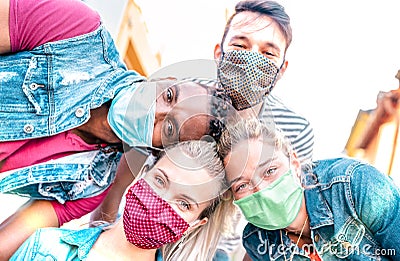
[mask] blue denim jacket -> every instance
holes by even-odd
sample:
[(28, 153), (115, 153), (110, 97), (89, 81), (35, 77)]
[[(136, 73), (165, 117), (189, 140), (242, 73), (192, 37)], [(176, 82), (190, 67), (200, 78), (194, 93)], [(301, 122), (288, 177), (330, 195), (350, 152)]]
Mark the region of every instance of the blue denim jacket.
[[(26, 51), (4, 55), (0, 55), (0, 121), (2, 125), (0, 129), (0, 146), (2, 141), (18, 140), (36, 138), (54, 135), (77, 127), (88, 121), (90, 117), (90, 109), (96, 108), (113, 98), (121, 90), (146, 79), (133, 71), (128, 71), (121, 59), (111, 36), (105, 27), (101, 26), (93, 32), (72, 38), (48, 43), (39, 46), (30, 51)], [(42, 164), (21, 169), (4, 178), (3, 172), (0, 176), (0, 193), (12, 193), (39, 199), (56, 199), (60, 202), (97, 195), (106, 189), (114, 179), (117, 164), (121, 155), (115, 152), (106, 154), (104, 150), (96, 152), (92, 162), (83, 163), (76, 160), (54, 163)]]
[[(370, 165), (346, 158), (316, 161), (311, 175), (305, 175), (305, 197), (311, 230), (311, 239), (320, 257), (324, 260), (336, 260), (340, 259), (355, 260), (400, 260), (400, 192), (389, 177), (379, 172)], [(305, 251), (307, 246), (300, 248), (295, 245), (284, 232), (278, 230), (268, 231), (247, 223), (243, 233), (243, 244), (251, 258), (255, 260), (282, 260), (289, 259), (294, 250), (293, 260), (309, 260)]]
[(107, 147), (104, 149), (78, 153), (55, 160), (1, 173), (0, 176), (0, 193), (16, 194), (22, 196), (38, 199), (53, 200), (57, 200), (62, 204), (66, 201), (95, 196), (106, 190), (114, 180), (116, 175), (117, 166), (122, 154), (114, 151), (108, 152)]
[[(100, 235), (104, 230), (104, 226), (96, 227), (78, 230), (74, 230), (57, 228), (50, 228), (38, 229), (32, 236), (28, 238), (14, 254), (9, 261), (18, 260), (24, 260), (29, 261), (38, 260), (56, 260), (54, 261), (68, 260), (72, 261), (79, 260), (86, 260), (91, 249)], [(156, 261), (163, 261), (159, 250), (157, 251)]]
[(2, 125), (0, 133), (0, 141), (20, 140), (54, 135), (79, 126), (88, 121), (90, 117), (90, 109), (96, 108), (110, 100), (123, 88), (145, 79), (134, 71), (128, 71), (121, 59), (111, 36), (104, 27), (100, 26), (96, 31), (69, 39), (46, 43), (31, 50), (5, 55), (0, 55), (0, 121)]

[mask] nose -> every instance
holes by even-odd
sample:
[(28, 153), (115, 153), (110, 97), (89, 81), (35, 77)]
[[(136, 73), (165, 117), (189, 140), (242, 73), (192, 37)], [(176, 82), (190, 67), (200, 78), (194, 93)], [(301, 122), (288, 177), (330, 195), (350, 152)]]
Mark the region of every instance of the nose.
[(250, 184), (250, 188), (253, 193), (256, 192), (260, 191), (261, 190), (266, 187), (266, 184), (261, 180), (263, 179), (255, 178), (255, 177), (251, 180)]
[(255, 52), (262, 54), (262, 52), (260, 48), (257, 44), (255, 44), (251, 46), (250, 51)]
[(169, 113), (170, 109), (168, 105), (167, 107), (163, 102), (158, 102), (157, 100), (156, 106), (155, 119), (155, 123), (164, 121), (164, 120), (166, 116)]

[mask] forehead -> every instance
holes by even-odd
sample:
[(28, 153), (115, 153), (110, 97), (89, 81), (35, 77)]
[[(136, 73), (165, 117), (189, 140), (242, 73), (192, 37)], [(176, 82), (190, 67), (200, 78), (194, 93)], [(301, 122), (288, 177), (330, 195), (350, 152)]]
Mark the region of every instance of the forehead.
[(245, 177), (251, 179), (260, 164), (267, 162), (274, 158), (277, 153), (274, 145), (269, 142), (264, 142), (260, 139), (250, 139), (241, 141), (236, 145), (235, 145), (231, 151), (224, 160), (224, 164), (228, 182), (230, 182), (240, 177)]
[(219, 194), (221, 189), (220, 180), (209, 175), (206, 166), (201, 166), (197, 160), (192, 158), (181, 152), (179, 148), (168, 152), (154, 165), (153, 172), (156, 168), (163, 171), (168, 177), (169, 183), (168, 187), (171, 192), (178, 194), (185, 194), (189, 195), (198, 202), (204, 202), (212, 199)]
[(209, 128), (210, 114), (210, 103), (212, 98), (208, 93), (207, 89), (195, 83), (189, 82), (190, 83), (178, 84), (172, 88), (176, 88), (176, 93), (179, 93), (177, 100), (169, 112), (167, 117), (174, 119), (178, 127), (179, 139), (181, 141), (199, 139), (207, 133)]
[(234, 36), (241, 35), (247, 36), (251, 36), (257, 40), (262, 41), (273, 41), (277, 44), (281, 45), (286, 46), (286, 40), (284, 34), (279, 26), (271, 17), (254, 12), (245, 11), (239, 13), (234, 16), (231, 22), (227, 37), (228, 40)]

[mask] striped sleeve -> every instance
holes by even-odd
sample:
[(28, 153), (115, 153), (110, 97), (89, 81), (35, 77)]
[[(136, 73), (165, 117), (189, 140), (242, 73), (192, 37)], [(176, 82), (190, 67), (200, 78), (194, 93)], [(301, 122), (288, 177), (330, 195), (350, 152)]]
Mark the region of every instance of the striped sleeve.
[(259, 116), (262, 121), (267, 122), (271, 122), (272, 119), (275, 124), (277, 129), (281, 130), (291, 143), (291, 144), (299, 159), (302, 163), (311, 161), (313, 156), (314, 134), (313, 129), (309, 121), (302, 116), (296, 113), (284, 105), (279, 98), (270, 94), (267, 97)]

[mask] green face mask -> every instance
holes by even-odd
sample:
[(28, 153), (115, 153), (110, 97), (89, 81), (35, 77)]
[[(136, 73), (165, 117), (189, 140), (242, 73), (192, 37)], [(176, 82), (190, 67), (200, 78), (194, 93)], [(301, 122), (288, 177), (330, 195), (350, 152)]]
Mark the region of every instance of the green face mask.
[(273, 230), (286, 228), (288, 226), (294, 221), (300, 210), (303, 196), (303, 189), (293, 176), (291, 170), (290, 170), (267, 187), (259, 191), (234, 202), (241, 210), (248, 222), (258, 227), (268, 230)]

